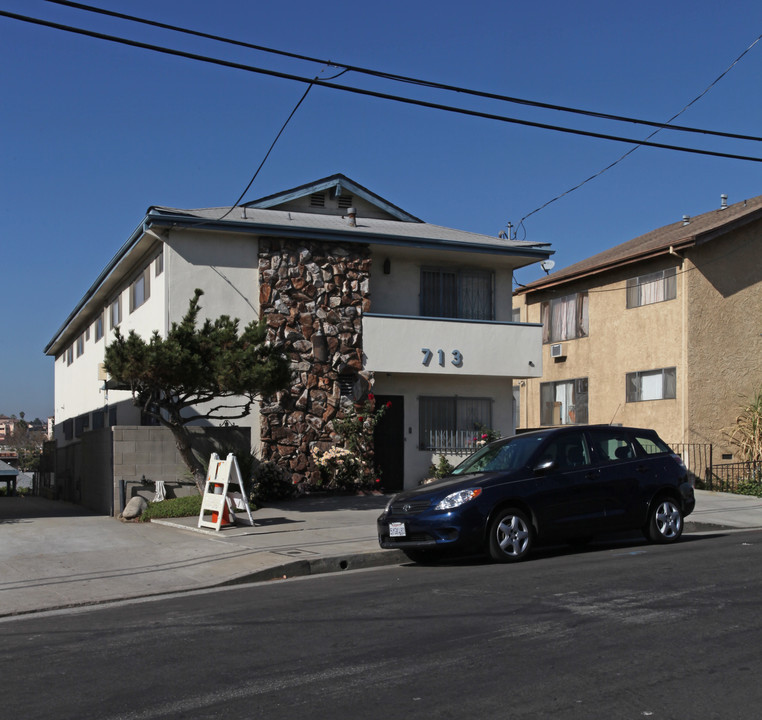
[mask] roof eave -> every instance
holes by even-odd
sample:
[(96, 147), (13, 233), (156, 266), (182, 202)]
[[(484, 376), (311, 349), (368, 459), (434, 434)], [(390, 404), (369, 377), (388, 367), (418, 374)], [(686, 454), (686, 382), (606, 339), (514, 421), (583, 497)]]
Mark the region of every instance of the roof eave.
[(576, 282), (582, 279), (601, 274), (613, 270), (664, 255), (673, 254), (696, 245), (696, 237), (692, 236), (683, 239), (678, 243), (663, 246), (641, 253), (598, 265), (576, 273), (555, 278), (551, 275), (546, 279), (542, 279), (520, 288), (513, 293), (516, 295), (529, 294)]
[(207, 220), (188, 215), (177, 215), (151, 208), (147, 220), (147, 227), (185, 228), (190, 230), (197, 229), (207, 231), (218, 230), (263, 236), (273, 236), (293, 238), (306, 238), (326, 241), (441, 249), (459, 252), (516, 256), (540, 260), (549, 257), (554, 251), (533, 246), (504, 246), (419, 237), (399, 236), (370, 232), (357, 227), (345, 230), (333, 230), (305, 227), (296, 227), (290, 228), (279, 224), (257, 223), (241, 223), (235, 220), (227, 221)]

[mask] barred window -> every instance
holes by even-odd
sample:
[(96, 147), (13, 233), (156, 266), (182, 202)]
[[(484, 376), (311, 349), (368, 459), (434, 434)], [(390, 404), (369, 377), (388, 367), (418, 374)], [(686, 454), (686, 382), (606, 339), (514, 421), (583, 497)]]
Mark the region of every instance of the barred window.
[(461, 269), (423, 268), (421, 272), (421, 315), (429, 317), (442, 317), (468, 319), (494, 320), (493, 298), (493, 273), (489, 271)]
[(675, 299), (676, 297), (676, 268), (672, 267), (664, 270), (628, 279), (627, 284), (627, 309), (645, 305)]
[(419, 449), (438, 451), (473, 449), (474, 441), (481, 428), (492, 428), (492, 400), (488, 398), (444, 397), (419, 397)]

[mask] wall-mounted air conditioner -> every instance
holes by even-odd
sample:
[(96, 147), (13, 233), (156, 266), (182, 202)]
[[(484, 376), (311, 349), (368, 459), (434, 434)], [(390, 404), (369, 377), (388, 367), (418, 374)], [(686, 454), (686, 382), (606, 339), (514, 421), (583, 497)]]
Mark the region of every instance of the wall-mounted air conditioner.
[(560, 344), (552, 344), (550, 347), (550, 354), (551, 358), (562, 358), (566, 357), (566, 353), (565, 346), (559, 343)]

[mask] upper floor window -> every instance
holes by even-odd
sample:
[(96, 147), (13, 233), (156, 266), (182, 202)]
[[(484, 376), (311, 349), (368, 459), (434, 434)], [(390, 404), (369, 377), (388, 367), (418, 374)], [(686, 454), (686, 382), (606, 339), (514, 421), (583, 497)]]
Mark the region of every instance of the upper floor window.
[(492, 400), (488, 398), (444, 397), (419, 397), (419, 434), (420, 448), (427, 450), (460, 450), (473, 447), (475, 438), (482, 428), (492, 428)]
[(109, 309), (110, 319), (110, 326), (112, 329), (118, 326), (121, 322), (122, 317), (121, 300), (121, 293), (112, 302)]
[(654, 303), (676, 299), (676, 269), (675, 267), (628, 279), (627, 284), (627, 308), (632, 308)]
[(103, 337), (104, 333), (104, 316), (102, 312), (96, 319), (94, 323), (94, 341), (97, 342)]
[(489, 271), (445, 268), (422, 268), (421, 273), (421, 288), (420, 292), (422, 316), (488, 320), (494, 319), (493, 295), (493, 273)]
[(576, 379), (557, 382), (541, 383), (540, 388), (541, 415), (540, 420), (541, 425), (587, 424), (588, 420), (588, 378), (578, 378)]
[(163, 256), (163, 251), (155, 258), (154, 263), (154, 272), (155, 276), (159, 276), (163, 271), (164, 267)]
[(626, 402), (666, 399), (674, 399), (676, 395), (676, 367), (631, 373), (626, 374)]
[(74, 350), (73, 346), (69, 346), (66, 352), (66, 364), (70, 366), (73, 362), (74, 356)]
[(589, 336), (588, 307), (588, 292), (581, 292), (543, 302), (541, 306), (543, 329), (543, 343), (552, 343)]
[(130, 287), (130, 312), (132, 312), (146, 302), (150, 296), (150, 275), (149, 270), (147, 267), (135, 280)]
[(84, 353), (85, 335), (81, 334), (76, 341), (76, 354), (78, 358)]

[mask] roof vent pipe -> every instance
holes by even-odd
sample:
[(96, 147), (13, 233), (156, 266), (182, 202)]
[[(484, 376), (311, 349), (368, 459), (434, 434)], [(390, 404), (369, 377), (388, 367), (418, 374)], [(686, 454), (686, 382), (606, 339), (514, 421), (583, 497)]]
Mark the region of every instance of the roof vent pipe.
[(728, 197), (727, 194), (721, 194), (721, 210), (724, 210), (728, 208), (727, 201)]
[(685, 213), (682, 217), (682, 225), (685, 226), (689, 224), (690, 222), (690, 217), (687, 215)]
[(350, 207), (347, 211), (349, 222), (350, 227), (356, 227), (356, 216), (357, 212), (355, 207)]

